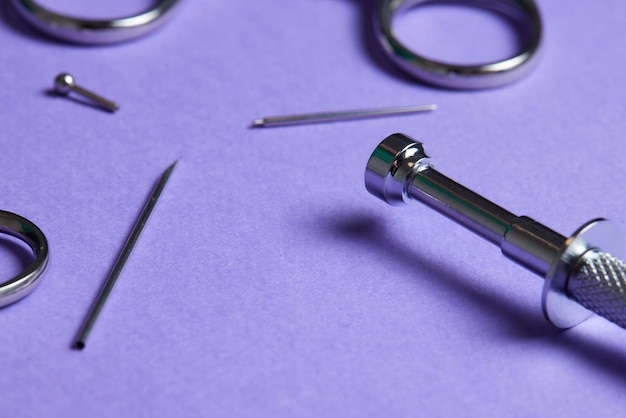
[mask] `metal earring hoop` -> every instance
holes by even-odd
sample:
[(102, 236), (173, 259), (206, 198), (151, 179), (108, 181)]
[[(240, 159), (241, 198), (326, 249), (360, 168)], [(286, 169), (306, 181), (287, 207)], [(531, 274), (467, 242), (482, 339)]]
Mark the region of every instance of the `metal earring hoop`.
[(32, 292), (38, 285), (48, 265), (49, 255), (49, 251), (47, 239), (39, 228), (27, 219), (13, 213), (0, 210), (0, 233), (10, 235), (26, 243), (32, 249), (34, 256), (34, 261), (23, 271), (15, 277), (7, 281), (0, 284), (0, 308), (11, 304), (23, 298)]
[(33, 0), (13, 0), (14, 7), (25, 20), (40, 31), (52, 37), (72, 43), (91, 45), (99, 45), (123, 42), (140, 37), (156, 29), (169, 19), (180, 0), (158, 0), (153, 8), (133, 16), (108, 20), (86, 19), (71, 17), (53, 12), (39, 5)]
[[(501, 86), (517, 80), (525, 75), (533, 68), (538, 56), (542, 33), (541, 17), (534, 0), (379, 0), (377, 21), (379, 41), (394, 63), (411, 75), (428, 84), (451, 89), (481, 89)], [(491, 10), (509, 17), (517, 22), (522, 18), (524, 35), (528, 38), (523, 50), (504, 60), (475, 65), (460, 65), (432, 60), (413, 51), (403, 44), (396, 36), (393, 29), (393, 19), (407, 9), (435, 3), (456, 4)]]

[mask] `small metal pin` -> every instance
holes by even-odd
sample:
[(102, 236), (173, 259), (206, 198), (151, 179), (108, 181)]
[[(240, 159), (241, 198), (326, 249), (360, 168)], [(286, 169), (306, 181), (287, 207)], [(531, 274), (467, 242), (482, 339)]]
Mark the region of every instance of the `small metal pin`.
[(73, 76), (68, 73), (62, 73), (55, 78), (54, 85), (55, 92), (61, 95), (66, 95), (71, 91), (88, 98), (94, 101), (107, 110), (111, 112), (117, 111), (120, 107), (117, 103), (104, 98), (76, 84)]
[(157, 184), (149, 197), (126, 242), (90, 311), (87, 316), (74, 343), (74, 348), (82, 350), (85, 346), (88, 338), (95, 323), (128, 259), (144, 228), (149, 218), (177, 163), (177, 160), (167, 168), (160, 178)]
[(437, 105), (433, 104), (429, 105), (422, 105), (412, 106), (394, 107), (375, 109), (366, 109), (331, 112), (324, 112), (284, 116), (267, 117), (254, 120), (252, 126), (255, 127), (273, 127), (291, 125), (349, 120), (378, 117), (405, 114), (433, 111), (437, 109)]

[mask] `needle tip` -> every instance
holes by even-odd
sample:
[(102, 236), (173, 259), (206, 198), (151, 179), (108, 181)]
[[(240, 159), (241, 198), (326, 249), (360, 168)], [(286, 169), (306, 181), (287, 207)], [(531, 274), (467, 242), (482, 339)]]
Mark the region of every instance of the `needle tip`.
[[(161, 178), (163, 179), (160, 181), (167, 181), (167, 178), (170, 176), (177, 164), (179, 160), (175, 160), (163, 173)], [(165, 178), (166, 180), (162, 180)]]
[(263, 127), (265, 124), (265, 120), (263, 119), (256, 119), (255, 121), (254, 119), (252, 126), (255, 127)]
[(85, 348), (85, 342), (81, 340), (79, 340), (75, 342), (74, 347), (75, 349), (82, 350)]

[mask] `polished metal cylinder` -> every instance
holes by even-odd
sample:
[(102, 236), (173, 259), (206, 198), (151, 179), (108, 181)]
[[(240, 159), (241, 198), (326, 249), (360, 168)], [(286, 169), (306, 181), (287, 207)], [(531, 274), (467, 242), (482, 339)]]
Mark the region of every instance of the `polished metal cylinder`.
[(367, 164), (365, 175), (365, 185), (369, 192), (392, 205), (415, 202), (423, 203), (491, 242), (500, 246), (503, 254), (520, 265), (545, 278), (542, 300), (542, 308), (547, 319), (557, 327), (569, 328), (585, 320), (590, 314), (590, 309), (626, 329), (626, 264), (611, 255), (623, 253), (623, 236), (612, 222), (601, 218), (589, 221), (567, 238), (526, 216), (517, 216), (459, 184), (434, 169), (431, 161), (425, 152), (422, 144), (402, 134), (394, 134), (383, 140), (373, 152)]
[(566, 238), (547, 227), (525, 216), (519, 217), (463, 186), (429, 166), (416, 172), (406, 191), (409, 198), (419, 201), (451, 219), (492, 243), (500, 246), (504, 255), (528, 269), (542, 276), (546, 275), (561, 246), (565, 243)]
[(504, 255), (526, 268), (542, 276), (547, 275), (566, 238), (547, 227), (525, 216), (519, 217), (460, 184), (434, 169), (432, 162), (425, 152), (422, 144), (402, 134), (394, 134), (385, 139), (370, 157), (365, 176), (366, 186), (371, 193), (392, 204), (418, 202), (426, 205), (494, 244), (500, 246)]
[(500, 246), (503, 254), (512, 260), (541, 276), (546, 276), (549, 272), (554, 261), (560, 257), (559, 252), (566, 242), (566, 237), (524, 215), (516, 219), (509, 227), (504, 235)]
[(454, 181), (436, 170), (431, 165), (414, 173), (413, 179), (407, 179), (410, 186), (405, 190), (410, 199), (418, 201), (428, 206), (453, 220), (482, 237), (495, 244), (499, 245), (507, 230), (517, 217), (513, 214)]

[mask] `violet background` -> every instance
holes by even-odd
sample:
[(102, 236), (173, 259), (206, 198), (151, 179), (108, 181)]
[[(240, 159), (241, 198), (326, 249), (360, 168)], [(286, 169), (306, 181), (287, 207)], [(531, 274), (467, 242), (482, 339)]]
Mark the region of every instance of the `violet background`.
[[(157, 32), (139, 40), (114, 46), (86, 47), (58, 43), (36, 33), (15, 17), (7, 0), (0, 5), (1, 64), (0, 207), (27, 217), (44, 229), (51, 246), (51, 264), (43, 283), (31, 296), (0, 311), (0, 386), (3, 417), (330, 416), (617, 416), (626, 408), (626, 331), (596, 316), (570, 331), (557, 331), (543, 319), (540, 303), (542, 280), (502, 257), (499, 250), (423, 206), (393, 208), (368, 195), (363, 185), (363, 169), (371, 151), (386, 135), (402, 131), (424, 142), (439, 170), (517, 214), (530, 216), (566, 235), (588, 220), (602, 215), (624, 226), (624, 129), (625, 1), (596, 2), (539, 0), (545, 27), (543, 57), (532, 74), (512, 86), (480, 92), (452, 92), (421, 85), (390, 67), (371, 35), (371, 1), (297, 0), (184, 1), (173, 20)], [(480, 59), (503, 55), (515, 41), (503, 22), (488, 14), (453, 8), (444, 12), (428, 9), (401, 20), (400, 34), (421, 39), (423, 50), (463, 59)], [(83, 353), (69, 347), (159, 174), (176, 159), (181, 160)], [(433, 114), (272, 129), (249, 129), (252, 119), (273, 114), (438, 103)], [(70, 99), (47, 95), (55, 74), (71, 71), (79, 84), (120, 102), (122, 110), (112, 115)], [(40, 3), (63, 12), (96, 17), (125, 15), (150, 5), (148, 0), (83, 1), (45, 0)], [(22, 267), (10, 241), (1, 241), (2, 277), (10, 277)], [(461, 46), (432, 35), (436, 27), (466, 40)], [(474, 35), (462, 23), (472, 16)]]

